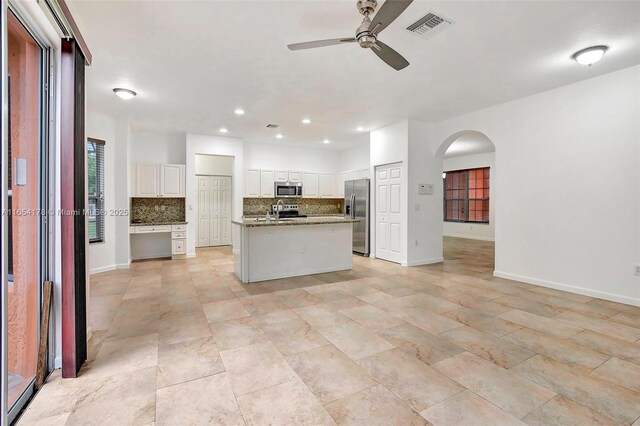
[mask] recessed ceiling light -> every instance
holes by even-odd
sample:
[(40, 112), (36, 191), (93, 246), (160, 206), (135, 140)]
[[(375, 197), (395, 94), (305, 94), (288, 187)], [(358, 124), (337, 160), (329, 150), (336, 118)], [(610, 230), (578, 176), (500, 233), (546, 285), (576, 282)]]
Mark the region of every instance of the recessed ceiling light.
[(310, 124), (311, 122), (311, 120), (307, 118), (303, 118), (305, 119), (302, 119), (302, 123), (305, 124)]
[(245, 113), (245, 111), (243, 109), (239, 108), (234, 111), (234, 113), (237, 115), (244, 115)]
[(582, 65), (586, 65), (590, 66), (600, 60), (608, 50), (608, 46), (602, 45), (594, 46), (583, 49), (574, 53), (571, 57), (573, 59), (577, 62)]
[(114, 88), (113, 91), (116, 95), (122, 99), (127, 100), (131, 99), (137, 95), (135, 91), (123, 88)]
[(228, 129), (224, 127), (223, 127), (219, 129), (219, 132), (222, 133), (228, 133)]
[(279, 133), (279, 134), (276, 135), (276, 138), (279, 139), (283, 139), (283, 135)]
[(324, 139), (323, 142), (324, 144), (328, 144), (331, 142), (327, 139)]
[(360, 132), (364, 131), (364, 128), (361, 126), (360, 126), (356, 129), (359, 133)]

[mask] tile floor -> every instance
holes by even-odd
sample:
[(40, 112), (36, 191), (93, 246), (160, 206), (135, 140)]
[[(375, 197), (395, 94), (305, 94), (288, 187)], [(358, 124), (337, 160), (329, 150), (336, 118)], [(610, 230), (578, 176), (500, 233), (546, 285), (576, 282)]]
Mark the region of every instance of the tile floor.
[(378, 260), (354, 257), (354, 270), (244, 285), (233, 277), (230, 248), (199, 250), (197, 258), (180, 261), (152, 261), (133, 264), (131, 268), (91, 276), (90, 323), (94, 333), (90, 341), (90, 359), (78, 379), (61, 380), (59, 371), (54, 372), (21, 419), (20, 424), (186, 425), (191, 424), (326, 424), (543, 425), (640, 424), (640, 308), (595, 299), (492, 277), (494, 246), (490, 243), (446, 238), (444, 264), (406, 268)]

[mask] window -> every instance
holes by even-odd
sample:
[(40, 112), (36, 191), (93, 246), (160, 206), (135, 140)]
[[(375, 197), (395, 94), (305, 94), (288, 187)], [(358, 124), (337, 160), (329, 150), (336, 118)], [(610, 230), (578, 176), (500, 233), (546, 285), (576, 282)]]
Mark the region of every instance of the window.
[(444, 179), (444, 221), (459, 222), (489, 223), (489, 203), (490, 181), (490, 167), (474, 169), (446, 172)]
[(104, 150), (105, 142), (94, 138), (87, 138), (88, 197), (89, 239), (90, 243), (104, 242)]

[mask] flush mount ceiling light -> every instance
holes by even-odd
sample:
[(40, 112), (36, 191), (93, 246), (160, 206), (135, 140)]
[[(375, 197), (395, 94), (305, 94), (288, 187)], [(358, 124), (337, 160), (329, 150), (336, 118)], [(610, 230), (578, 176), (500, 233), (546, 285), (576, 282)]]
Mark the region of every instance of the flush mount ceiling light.
[(328, 144), (331, 142), (327, 139), (324, 139), (323, 142), (324, 144)]
[(574, 53), (570, 58), (574, 59), (578, 64), (590, 66), (600, 60), (608, 50), (608, 46), (603, 45), (599, 45), (586, 48), (578, 51)]
[(219, 132), (222, 133), (228, 133), (228, 129), (224, 127), (223, 127), (219, 129)]
[(443, 172), (442, 174), (442, 178), (445, 179), (446, 177), (446, 172)]
[(363, 130), (365, 129), (361, 126), (360, 126), (355, 129), (359, 132), (365, 131)]
[(311, 120), (307, 118), (303, 118), (302, 121), (303, 124), (310, 124), (311, 122)]
[(279, 139), (283, 139), (283, 135), (279, 133), (279, 134), (276, 135), (276, 138)]
[(127, 100), (131, 99), (137, 95), (135, 91), (123, 88), (114, 88), (113, 91), (116, 95), (122, 99)]
[(237, 109), (235, 109), (234, 113), (237, 115), (244, 115), (245, 113), (245, 111), (243, 109), (239, 108)]

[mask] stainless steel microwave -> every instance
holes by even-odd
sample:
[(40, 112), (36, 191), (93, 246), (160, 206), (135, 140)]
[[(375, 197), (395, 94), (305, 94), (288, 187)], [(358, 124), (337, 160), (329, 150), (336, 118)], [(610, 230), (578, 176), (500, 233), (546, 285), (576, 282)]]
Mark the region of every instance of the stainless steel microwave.
[(303, 187), (301, 182), (274, 182), (274, 194), (276, 198), (301, 198), (303, 193), (302, 190)]

